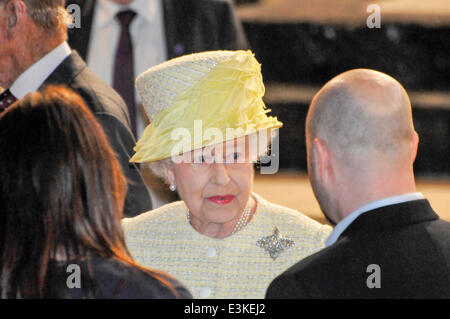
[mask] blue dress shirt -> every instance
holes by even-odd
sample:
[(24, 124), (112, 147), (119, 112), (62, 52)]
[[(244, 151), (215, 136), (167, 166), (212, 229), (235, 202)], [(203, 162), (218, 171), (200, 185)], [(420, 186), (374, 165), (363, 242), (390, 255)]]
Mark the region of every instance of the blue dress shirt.
[(409, 193), (401, 195), (389, 197), (374, 201), (367, 204), (361, 207), (348, 215), (337, 224), (330, 235), (327, 239), (325, 243), (327, 247), (331, 245), (336, 242), (339, 237), (352, 222), (363, 213), (382, 207), (415, 200), (422, 199), (424, 198), (421, 192), (416, 192), (414, 193)]

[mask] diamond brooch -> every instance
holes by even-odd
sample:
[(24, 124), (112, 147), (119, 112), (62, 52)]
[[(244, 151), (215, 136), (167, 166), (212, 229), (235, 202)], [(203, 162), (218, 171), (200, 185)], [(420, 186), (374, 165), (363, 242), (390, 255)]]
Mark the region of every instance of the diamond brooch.
[(270, 257), (274, 260), (281, 255), (284, 250), (294, 245), (294, 241), (287, 237), (281, 235), (277, 227), (274, 227), (273, 235), (266, 236), (258, 240), (256, 244), (260, 247), (265, 249), (269, 253)]

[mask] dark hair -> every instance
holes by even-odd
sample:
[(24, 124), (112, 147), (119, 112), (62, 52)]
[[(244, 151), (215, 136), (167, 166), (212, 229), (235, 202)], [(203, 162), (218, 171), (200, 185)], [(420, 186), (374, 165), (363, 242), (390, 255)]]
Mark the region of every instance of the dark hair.
[[(66, 88), (53, 86), (38, 92), (32, 93), (15, 103), (0, 116), (0, 292), (2, 298), (44, 298), (48, 296), (48, 280), (54, 270), (55, 260), (74, 261), (87, 260), (91, 254), (114, 258), (136, 267), (126, 247), (120, 222), (126, 191), (126, 182), (118, 162), (101, 127), (80, 96)], [(158, 272), (146, 270), (155, 277), (160, 277)]]

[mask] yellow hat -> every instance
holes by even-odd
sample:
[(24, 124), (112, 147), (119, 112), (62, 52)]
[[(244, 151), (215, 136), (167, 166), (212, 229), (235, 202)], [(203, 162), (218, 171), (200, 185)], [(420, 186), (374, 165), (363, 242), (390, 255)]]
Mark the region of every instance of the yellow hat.
[(151, 122), (134, 148), (136, 152), (130, 162), (150, 162), (159, 160), (231, 139), (251, 134), (263, 129), (279, 128), (283, 125), (276, 117), (266, 116), (269, 111), (262, 100), (265, 90), (262, 78), (260, 65), (251, 51), (211, 51), (188, 55), (173, 59), (153, 67), (140, 75), (136, 81), (137, 90), (142, 100), (144, 109)]

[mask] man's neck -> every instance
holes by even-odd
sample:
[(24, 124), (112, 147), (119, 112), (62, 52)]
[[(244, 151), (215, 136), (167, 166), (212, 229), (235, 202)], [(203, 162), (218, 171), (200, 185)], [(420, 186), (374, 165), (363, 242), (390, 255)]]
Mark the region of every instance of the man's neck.
[(342, 194), (340, 204), (340, 217), (342, 219), (361, 207), (367, 204), (383, 199), (410, 193), (415, 193), (416, 191), (414, 176), (413, 174), (407, 172), (403, 174), (393, 172), (390, 174), (375, 174), (371, 176), (361, 177), (346, 187), (343, 187), (347, 190)]
[(26, 70), (52, 51), (64, 42), (64, 39), (59, 39), (55, 40), (49, 39), (45, 39), (43, 44), (35, 46), (33, 49), (29, 59), (27, 61), (26, 66), (24, 70)]
[(423, 199), (423, 195), (420, 193), (408, 193), (399, 195), (388, 197), (370, 202), (365, 204), (346, 216), (337, 223), (332, 232), (326, 241), (326, 246), (329, 246), (335, 242), (339, 237), (349, 226), (355, 220), (361, 215), (367, 212), (372, 211), (381, 207), (389, 206), (410, 201), (416, 200)]
[(23, 72), (19, 76), (10, 87), (11, 92), (18, 98), (22, 98), (29, 93), (38, 90), (50, 75), (71, 53), (70, 48), (65, 41), (58, 46), (45, 54)]
[(57, 34), (54, 36), (47, 35), (45, 31), (37, 27), (35, 27), (28, 31), (26, 35), (18, 46), (17, 52), (15, 58), (17, 74), (13, 82), (25, 71), (57, 47), (67, 39), (61, 34)]

